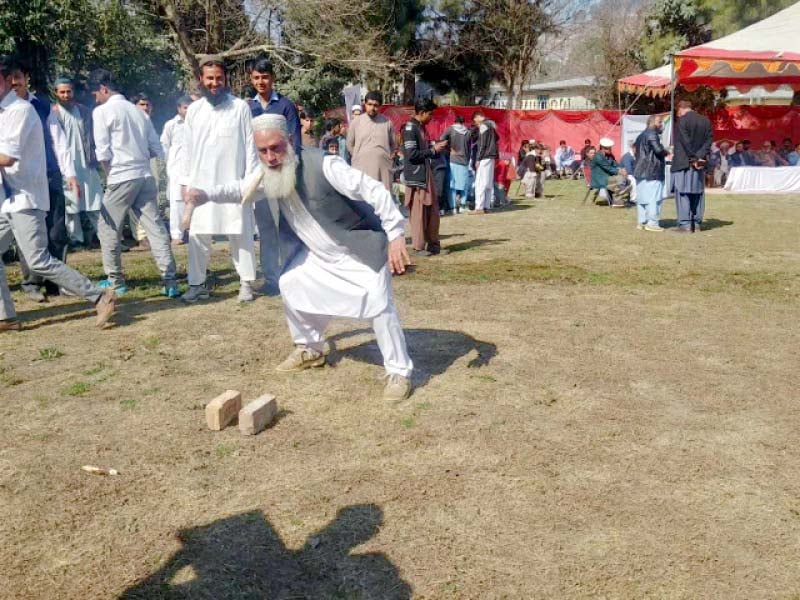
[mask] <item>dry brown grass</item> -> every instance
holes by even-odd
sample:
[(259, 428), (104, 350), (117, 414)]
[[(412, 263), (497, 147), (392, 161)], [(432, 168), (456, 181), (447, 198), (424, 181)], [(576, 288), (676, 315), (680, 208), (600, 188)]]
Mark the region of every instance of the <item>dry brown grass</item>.
[[(112, 328), (98, 333), (80, 302), (63, 300), (43, 309), (15, 295), (29, 330), (0, 337), (0, 508), (0, 596), (11, 598), (506, 598), (797, 598), (800, 593), (800, 470), (797, 351), (800, 256), (797, 234), (798, 198), (712, 196), (707, 209), (713, 228), (696, 237), (634, 231), (632, 213), (580, 205), (581, 189), (558, 182), (548, 190), (558, 196), (487, 217), (453, 217), (442, 221), (452, 255), (420, 262), (414, 274), (396, 280), (396, 294), (417, 368), (415, 395), (400, 407), (382, 402), (378, 351), (363, 324), (337, 322), (333, 328), (335, 366), (294, 377), (279, 376), (271, 369), (291, 349), (279, 299), (264, 298), (241, 308), (223, 276), (216, 301), (191, 307), (158, 298), (150, 256), (137, 252), (124, 256), (139, 285)], [(216, 434), (204, 429), (203, 404), (226, 388), (240, 389), (248, 399), (269, 391), (279, 399), (281, 418), (270, 430), (248, 439), (232, 428)], [(118, 468), (120, 477), (97, 477), (79, 470), (84, 463)], [(98, 275), (96, 253), (73, 260)]]

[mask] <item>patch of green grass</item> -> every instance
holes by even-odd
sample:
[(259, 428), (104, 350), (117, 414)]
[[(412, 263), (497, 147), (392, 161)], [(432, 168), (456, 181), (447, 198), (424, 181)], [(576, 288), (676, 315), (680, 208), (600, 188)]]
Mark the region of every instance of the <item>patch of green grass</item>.
[(610, 262), (607, 270), (599, 271), (555, 259), (550, 265), (534, 261), (526, 262), (521, 256), (512, 259), (502, 258), (470, 263), (452, 263), (445, 269), (437, 269), (427, 265), (419, 265), (415, 277), (429, 282), (446, 284), (457, 283), (472, 284), (518, 282), (525, 283), (536, 282), (559, 285), (592, 285), (625, 288), (647, 286), (693, 287), (709, 293), (739, 293), (771, 298), (795, 297), (800, 294), (800, 283), (794, 273), (758, 270), (746, 270), (723, 271), (711, 268), (701, 271), (678, 266), (638, 265), (623, 260)]
[(131, 411), (135, 409), (138, 403), (137, 399), (125, 399), (120, 401), (120, 406), (122, 410), (127, 411)]
[(42, 360), (47, 361), (54, 360), (63, 356), (63, 354), (58, 348), (54, 347), (46, 347), (39, 350), (39, 356), (38, 360)]
[(145, 347), (149, 350), (156, 350), (161, 343), (161, 339), (157, 336), (150, 336), (145, 339), (143, 343)]
[(146, 396), (150, 396), (158, 394), (160, 392), (160, 388), (155, 386), (153, 387), (147, 388), (142, 391), (142, 395)]
[(223, 459), (228, 457), (232, 455), (236, 449), (236, 445), (230, 444), (221, 443), (216, 446), (215, 450), (215, 454), (218, 458)]
[(402, 419), (400, 423), (403, 428), (408, 429), (415, 427), (416, 423), (415, 419), (412, 417), (406, 417)]
[(42, 395), (37, 395), (34, 399), (37, 404), (39, 408), (45, 408), (50, 405), (50, 400), (51, 399), (46, 396)]
[(430, 409), (432, 406), (431, 402), (425, 401), (421, 402), (416, 405), (416, 409), (421, 411)]
[(79, 396), (84, 394), (88, 392), (91, 388), (91, 384), (87, 382), (75, 382), (69, 386), (64, 389), (64, 394), (71, 396)]

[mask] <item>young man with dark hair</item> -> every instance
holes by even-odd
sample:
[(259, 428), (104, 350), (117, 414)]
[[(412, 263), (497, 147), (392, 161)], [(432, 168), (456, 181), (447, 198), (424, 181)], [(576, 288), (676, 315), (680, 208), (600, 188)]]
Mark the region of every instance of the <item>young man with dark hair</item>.
[[(209, 190), (222, 183), (243, 178), (258, 169), (258, 159), (253, 138), (251, 110), (247, 102), (233, 96), (228, 89), (225, 66), (218, 60), (210, 59), (201, 64), (200, 85), (203, 97), (189, 107), (185, 120), (185, 141), (178, 162), (183, 168), (182, 185), (188, 188)], [(181, 298), (189, 304), (209, 298), (209, 291), (205, 285), (213, 235), (227, 235), (232, 260), (240, 280), (238, 302), (252, 302), (254, 298), (252, 285), (256, 277), (253, 207), (236, 204), (193, 206), (187, 202), (184, 221), (188, 221), (189, 235), (189, 262), (188, 267), (189, 289)]]
[[(252, 117), (264, 114), (280, 114), (285, 117), (294, 149), (299, 153), (303, 143), (303, 137), (299, 116), (295, 106), (289, 99), (274, 90), (275, 75), (273, 65), (267, 58), (261, 57), (254, 61), (250, 70), (250, 81), (257, 94), (249, 101)], [(266, 295), (278, 295), (279, 259), (277, 247), (277, 227), (265, 202), (254, 203), (255, 219), (259, 234), (259, 249), (261, 268), (265, 278), (265, 284), (262, 290)]]
[(312, 148), (316, 148), (318, 144), (313, 132), (314, 119), (307, 111), (301, 110), (298, 114), (301, 126), (301, 130), (302, 146)]
[[(12, 89), (11, 73), (17, 69), (10, 57), (0, 56), (0, 256), (8, 249), (12, 240), (16, 240), (18, 252), (31, 274), (50, 281), (67, 292), (81, 297), (94, 304), (97, 312), (97, 326), (103, 327), (115, 310), (115, 295), (111, 292), (98, 289), (84, 276), (48, 253), (46, 217), (50, 203), (46, 175), (46, 160), (42, 123), (33, 106), (28, 102), (19, 98)], [(4, 265), (0, 259), (0, 332), (21, 329), (6, 280)]]
[(139, 93), (131, 99), (132, 103), (134, 104), (141, 110), (149, 117), (152, 117), (153, 109), (153, 105), (148, 95), (144, 93)]
[(430, 100), (418, 100), (414, 108), (415, 114), (403, 128), (404, 172), (405, 187), (404, 204), (408, 209), (413, 248), (416, 256), (428, 256), (448, 253), (441, 248), (439, 237), (440, 216), (430, 161), (440, 152), (446, 148), (448, 142), (440, 140), (430, 145), (424, 126), (430, 122), (436, 105)]
[[(28, 102), (33, 106), (41, 121), (44, 137), (48, 190), (50, 205), (46, 218), (49, 251), (54, 257), (66, 262), (68, 239), (66, 224), (66, 202), (64, 192), (65, 179), (68, 189), (74, 193), (80, 192), (70, 153), (63, 132), (57, 129), (51, 131), (47, 124), (51, 108), (49, 100), (46, 96), (41, 98), (30, 92), (28, 85), (29, 81), (29, 69), (22, 61), (14, 61), (11, 71), (11, 85), (17, 97)], [(30, 273), (22, 260), (21, 265), (23, 278), (22, 289), (28, 296), (41, 303), (47, 299), (41, 290), (42, 286), (48, 295), (56, 295), (60, 292), (54, 284)]]
[(392, 183), (392, 161), (395, 150), (395, 141), (394, 132), (391, 121), (378, 112), (383, 100), (380, 93), (376, 91), (371, 91), (366, 94), (365, 101), (365, 113), (354, 118), (347, 132), (346, 142), (348, 150), (352, 158), (351, 163), (354, 168), (379, 181), (391, 192)]
[(98, 230), (106, 279), (100, 282), (100, 287), (112, 289), (119, 295), (127, 292), (121, 258), (121, 239), (123, 220), (130, 210), (138, 220), (149, 238), (150, 250), (162, 277), (163, 284), (162, 293), (173, 299), (179, 296), (175, 275), (176, 269), (167, 232), (157, 206), (158, 190), (151, 171), (150, 158), (163, 158), (163, 151), (152, 123), (145, 113), (130, 102), (121, 94), (111, 74), (103, 69), (90, 74), (89, 90), (94, 96), (97, 106), (93, 112), (93, 128), (96, 156), (107, 177)]

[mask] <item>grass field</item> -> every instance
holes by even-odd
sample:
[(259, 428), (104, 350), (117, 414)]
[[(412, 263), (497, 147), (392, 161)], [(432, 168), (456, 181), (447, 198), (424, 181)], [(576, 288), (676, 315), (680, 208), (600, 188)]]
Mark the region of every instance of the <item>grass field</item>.
[[(516, 208), (484, 216), (455, 216), (441, 221), (448, 256), (419, 260), (413, 273), (395, 280), (396, 295), (416, 368), (414, 396), (397, 407), (383, 402), (380, 357), (366, 324), (340, 321), (331, 328), (332, 366), (292, 377), (272, 370), (292, 348), (278, 297), (240, 307), (223, 242), (214, 245), (218, 287), (210, 302), (189, 307), (157, 296), (159, 285), (149, 253), (131, 252), (123, 257), (135, 291), (125, 299), (111, 329), (97, 331), (86, 305), (69, 298), (37, 306), (14, 292), (26, 331), (0, 335), (0, 596), (4, 598), (378, 599), (679, 598), (800, 598), (800, 359), (800, 278), (799, 197), (709, 195), (706, 232), (691, 236), (636, 231), (633, 211), (583, 205), (580, 184), (554, 182), (543, 200), (517, 202)], [(203, 404), (225, 389), (238, 389), (250, 400), (265, 392), (276, 394), (281, 410), (276, 424), (256, 437), (242, 437), (235, 427), (214, 434), (204, 426)], [(98, 278), (99, 253), (80, 253), (69, 261)], [(95, 476), (80, 470), (88, 464), (120, 470), (117, 477)], [(665, 220), (675, 217), (667, 202)]]

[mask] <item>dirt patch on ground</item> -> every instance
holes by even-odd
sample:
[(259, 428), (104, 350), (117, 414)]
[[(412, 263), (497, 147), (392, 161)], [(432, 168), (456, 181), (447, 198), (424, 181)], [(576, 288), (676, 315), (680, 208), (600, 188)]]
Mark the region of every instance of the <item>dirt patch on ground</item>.
[[(548, 198), (493, 215), (445, 218), (442, 227), (451, 255), (419, 261), (415, 273), (395, 280), (396, 294), (415, 365), (416, 393), (400, 407), (381, 401), (380, 355), (365, 324), (337, 321), (332, 329), (332, 366), (296, 377), (280, 376), (272, 370), (291, 348), (279, 298), (239, 307), (223, 244), (214, 245), (218, 287), (211, 302), (190, 307), (160, 297), (150, 255), (134, 251), (123, 256), (135, 287), (111, 330), (95, 331), (85, 304), (64, 298), (42, 308), (14, 293), (28, 330), (0, 336), (0, 507), (0, 578), (6, 598), (574, 598), (800, 598), (800, 450), (797, 445), (798, 337), (800, 253), (797, 235), (798, 197), (709, 197), (708, 230), (694, 237), (636, 231), (632, 212), (583, 205), (580, 185), (555, 182)], [(276, 395), (282, 411), (276, 424), (258, 437), (241, 437), (235, 428), (212, 434), (204, 428), (203, 405), (228, 387), (251, 399), (267, 391)], [(99, 277), (98, 253), (81, 253), (71, 261)], [(80, 471), (85, 463), (117, 468), (119, 477), (98, 477)]]

